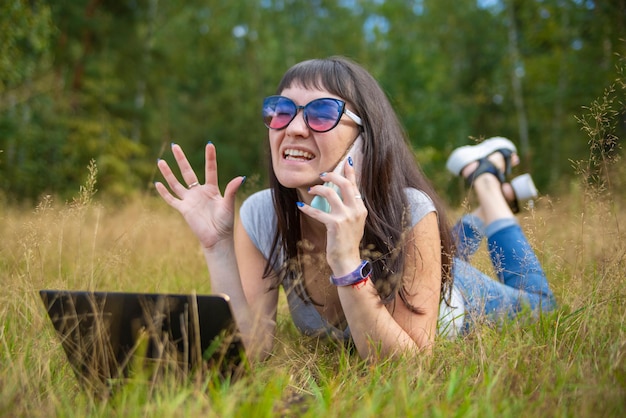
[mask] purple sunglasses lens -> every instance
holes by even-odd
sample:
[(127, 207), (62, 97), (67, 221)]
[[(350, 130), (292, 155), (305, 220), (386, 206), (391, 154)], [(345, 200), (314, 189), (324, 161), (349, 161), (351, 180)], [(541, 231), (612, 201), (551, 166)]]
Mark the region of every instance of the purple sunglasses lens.
[(305, 119), (310, 128), (315, 131), (322, 132), (327, 131), (335, 127), (341, 116), (343, 107), (341, 102), (331, 99), (319, 99), (309, 103), (305, 109)]
[(337, 124), (343, 112), (344, 102), (334, 99), (328, 98), (318, 99), (314, 100), (302, 107), (297, 106), (293, 101), (285, 97), (279, 96), (270, 96), (265, 99), (263, 105), (263, 115), (264, 123), (268, 128), (277, 130), (286, 128), (295, 117), (299, 109), (303, 107), (304, 115), (304, 119), (308, 127), (314, 131), (319, 132), (325, 132), (334, 128)]

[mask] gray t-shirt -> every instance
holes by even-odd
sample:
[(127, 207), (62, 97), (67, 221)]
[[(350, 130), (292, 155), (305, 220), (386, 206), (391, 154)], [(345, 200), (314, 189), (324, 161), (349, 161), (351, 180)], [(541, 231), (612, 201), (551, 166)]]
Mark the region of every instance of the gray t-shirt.
[[(265, 189), (252, 195), (245, 200), (240, 209), (240, 219), (245, 230), (253, 243), (266, 259), (269, 259), (277, 226), (276, 215), (274, 210), (271, 189)], [(296, 292), (294, 287), (299, 285), (289, 278), (285, 278), (282, 283), (287, 299), (290, 312), (295, 325), (303, 334), (311, 336), (326, 335), (345, 340), (350, 338), (349, 328), (341, 330), (327, 322), (319, 313), (310, 300), (302, 300), (298, 293), (306, 295), (306, 292)], [(451, 308), (442, 300), (440, 306), (438, 332), (449, 337), (458, 335), (463, 322), (464, 310), (464, 304), (457, 288), (452, 288)], [(405, 189), (410, 207), (413, 227), (429, 213), (437, 211), (429, 196), (417, 189)], [(284, 259), (281, 255), (273, 264), (273, 268), (277, 273), (284, 263)]]

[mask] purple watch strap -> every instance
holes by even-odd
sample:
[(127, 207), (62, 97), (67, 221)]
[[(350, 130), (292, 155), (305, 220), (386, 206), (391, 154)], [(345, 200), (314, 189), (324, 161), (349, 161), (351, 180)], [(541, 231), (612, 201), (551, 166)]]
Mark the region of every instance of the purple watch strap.
[(355, 284), (363, 280), (368, 277), (371, 273), (372, 268), (370, 262), (366, 260), (363, 260), (356, 270), (344, 276), (338, 277), (330, 276), (330, 282), (337, 286), (347, 286)]

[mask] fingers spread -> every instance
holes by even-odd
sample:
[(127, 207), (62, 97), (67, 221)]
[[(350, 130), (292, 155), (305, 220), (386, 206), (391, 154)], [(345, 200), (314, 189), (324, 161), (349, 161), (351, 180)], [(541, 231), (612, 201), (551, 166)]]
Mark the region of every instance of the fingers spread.
[(171, 190), (173, 190), (176, 194), (180, 196), (180, 194), (185, 188), (178, 180), (165, 160), (160, 159), (157, 163), (158, 168), (166, 181)]
[(181, 147), (177, 144), (172, 144), (172, 151), (174, 155), (176, 161), (179, 167), (181, 174), (186, 185), (190, 185), (198, 182), (198, 179), (189, 162)]
[(159, 194), (167, 204), (177, 209), (178, 204), (179, 200), (174, 197), (165, 186), (160, 182), (155, 182), (155, 185), (154, 183), (156, 189)]

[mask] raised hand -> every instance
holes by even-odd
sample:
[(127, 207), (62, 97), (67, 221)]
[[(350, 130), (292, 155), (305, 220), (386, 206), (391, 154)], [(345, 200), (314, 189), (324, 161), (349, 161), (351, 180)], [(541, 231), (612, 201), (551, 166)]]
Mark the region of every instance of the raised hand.
[(182, 176), (183, 183), (179, 182), (166, 161), (160, 159), (157, 164), (160, 171), (168, 184), (169, 189), (159, 181), (155, 183), (156, 189), (165, 202), (180, 212), (193, 232), (199, 239), (203, 247), (210, 249), (224, 239), (232, 239), (233, 233), (235, 206), (235, 194), (246, 177), (237, 177), (230, 181), (226, 187), (223, 197), (219, 189), (215, 146), (209, 142), (205, 149), (205, 185), (201, 183), (180, 146), (176, 144), (172, 144), (172, 151)]

